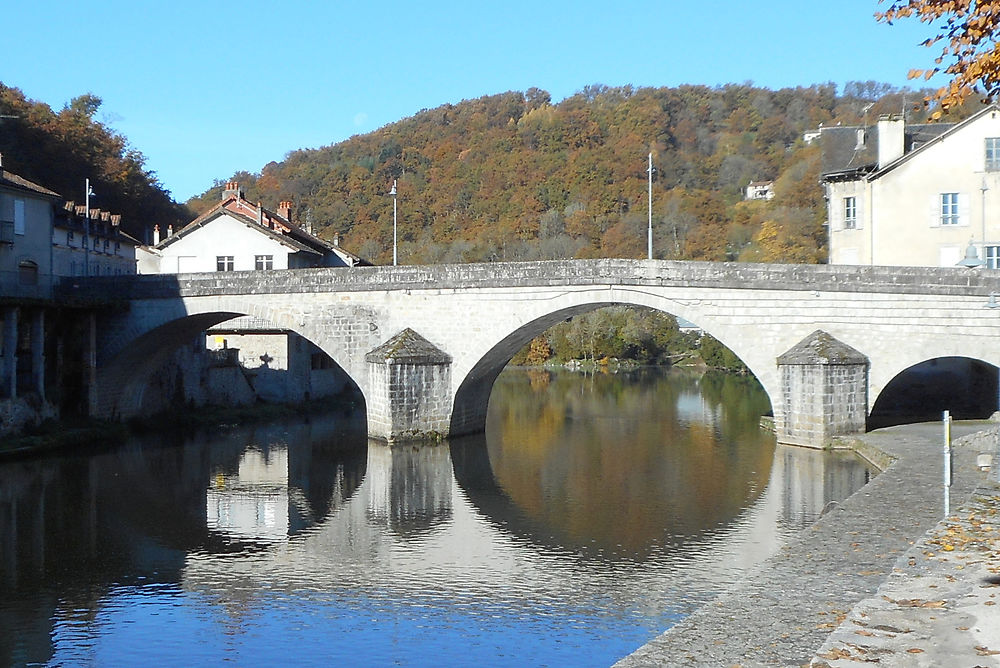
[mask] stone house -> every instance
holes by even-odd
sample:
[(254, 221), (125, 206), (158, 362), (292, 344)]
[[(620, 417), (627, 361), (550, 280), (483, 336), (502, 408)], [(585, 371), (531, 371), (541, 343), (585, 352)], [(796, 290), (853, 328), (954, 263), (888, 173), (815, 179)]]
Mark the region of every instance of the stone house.
[(94, 385), (93, 366), (93, 311), (82, 305), (68, 303), (60, 297), (59, 280), (68, 276), (134, 274), (136, 240), (120, 231), (120, 217), (94, 208), (88, 223), (84, 208), (63, 200), (59, 194), (0, 167), (0, 434), (18, 430), (25, 424), (62, 413), (88, 414)]
[(960, 123), (913, 125), (896, 116), (880, 118), (874, 127), (842, 127), (822, 128), (822, 179), (828, 207), (829, 262), (833, 264), (956, 266), (972, 248), (976, 258), (992, 268), (1000, 267), (1000, 114), (997, 106), (990, 106)]
[(61, 197), (56, 193), (0, 167), (0, 294), (6, 297), (18, 296), (44, 298), (51, 296), (53, 268), (52, 255), (52, 235), (55, 206), (61, 201)]

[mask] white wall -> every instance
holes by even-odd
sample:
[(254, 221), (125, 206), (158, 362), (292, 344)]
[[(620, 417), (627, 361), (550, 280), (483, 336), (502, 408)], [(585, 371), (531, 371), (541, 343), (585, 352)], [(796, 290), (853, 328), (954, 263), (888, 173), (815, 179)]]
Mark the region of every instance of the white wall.
[(234, 256), (234, 271), (255, 270), (255, 255), (273, 255), (273, 269), (288, 269), (288, 247), (224, 213), (213, 220), (160, 249), (161, 256), (160, 273), (217, 272), (217, 256)]
[[(894, 168), (869, 182), (828, 183), (828, 219), (830, 226), (830, 264), (848, 264), (853, 249), (860, 264), (934, 266), (952, 263), (958, 248), (958, 260), (963, 257), (970, 240), (974, 242), (983, 258), (982, 244), (1000, 245), (1000, 171), (985, 172), (985, 138), (1000, 137), (1000, 113), (985, 114), (942, 139), (933, 141)], [(959, 225), (940, 225), (940, 197), (942, 193), (959, 193)], [(843, 197), (856, 195), (859, 209), (859, 230), (843, 229)]]

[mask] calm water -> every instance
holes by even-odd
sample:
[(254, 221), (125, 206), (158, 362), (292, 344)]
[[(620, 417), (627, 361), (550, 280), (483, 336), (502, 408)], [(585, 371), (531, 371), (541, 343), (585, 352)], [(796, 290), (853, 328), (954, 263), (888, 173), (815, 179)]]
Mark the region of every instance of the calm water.
[(867, 469), (852, 457), (777, 446), (756, 424), (768, 401), (757, 385), (743, 379), (651, 371), (615, 376), (508, 370), (493, 391), (487, 435), (438, 446), (392, 448), (365, 440), (363, 423), (340, 416), (245, 428), (235, 426), (189, 439), (149, 437), (97, 455), (0, 464), (0, 664), (105, 665), (151, 664), (318, 665), (610, 665), (731, 584), (814, 519), (828, 501), (842, 498), (866, 482)]

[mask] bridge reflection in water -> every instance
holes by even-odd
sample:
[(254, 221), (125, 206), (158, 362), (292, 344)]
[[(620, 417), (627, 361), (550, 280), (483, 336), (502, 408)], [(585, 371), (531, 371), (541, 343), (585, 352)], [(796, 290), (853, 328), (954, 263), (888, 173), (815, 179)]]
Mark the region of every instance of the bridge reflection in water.
[[(288, 662), (320, 657), (362, 664), (408, 662), (517, 664), (566, 662), (588, 655), (602, 666), (627, 653), (736, 579), (818, 515), (825, 505), (862, 485), (868, 473), (853, 460), (780, 445), (758, 430), (740, 437), (743, 411), (722, 397), (745, 395), (745, 388), (692, 376), (669, 381), (655, 375), (624, 384), (614, 378), (536, 377), (515, 373), (501, 377), (488, 435), (418, 448), (364, 441), (363, 427), (343, 433), (335, 420), (238, 430), (181, 447), (139, 445), (85, 459), (68, 458), (0, 466), (0, 554), (3, 570), (0, 623), (13, 631), (0, 640), (0, 662), (52, 661), (58, 663), (137, 659), (152, 648), (164, 661)], [(534, 423), (535, 436), (516, 427)]]

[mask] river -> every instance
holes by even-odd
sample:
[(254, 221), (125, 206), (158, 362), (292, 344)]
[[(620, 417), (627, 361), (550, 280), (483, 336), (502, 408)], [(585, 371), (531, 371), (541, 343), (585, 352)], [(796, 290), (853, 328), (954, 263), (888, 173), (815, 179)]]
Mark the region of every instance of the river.
[(437, 445), (391, 447), (365, 439), (363, 416), (334, 414), (257, 426), (232, 425), (196, 434), (146, 435), (114, 449), (96, 444), (94, 453), (0, 463), (0, 664), (192, 666), (228, 662), (238, 665), (554, 665), (609, 666), (738, 580), (816, 518), (827, 504), (847, 496), (866, 482), (871, 472), (854, 456), (774, 445), (774, 437), (757, 426), (768, 400), (753, 379), (650, 369), (615, 375), (509, 369), (500, 376), (492, 396), (486, 434)]

